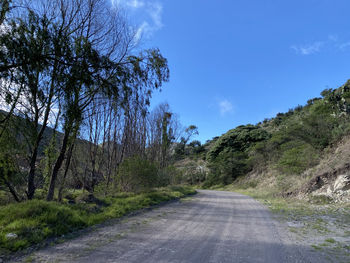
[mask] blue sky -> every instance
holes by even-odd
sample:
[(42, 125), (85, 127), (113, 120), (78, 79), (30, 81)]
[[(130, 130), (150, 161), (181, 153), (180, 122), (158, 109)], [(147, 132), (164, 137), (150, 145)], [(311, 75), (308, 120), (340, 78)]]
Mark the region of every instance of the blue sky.
[(130, 20), (136, 27), (141, 36), (142, 48), (159, 47), (163, 55), (168, 59), (171, 76), (170, 82), (163, 86), (163, 92), (153, 94), (152, 104), (168, 102), (173, 111), (178, 114), (183, 125), (195, 124), (200, 129), (197, 138), (203, 142), (241, 124), (255, 123), (301, 104), (305, 104), (308, 99), (318, 96), (323, 89), (340, 87), (350, 76), (350, 21), (348, 13), (350, 9), (350, 1), (346, 0), (177, 0), (113, 0), (126, 8)]

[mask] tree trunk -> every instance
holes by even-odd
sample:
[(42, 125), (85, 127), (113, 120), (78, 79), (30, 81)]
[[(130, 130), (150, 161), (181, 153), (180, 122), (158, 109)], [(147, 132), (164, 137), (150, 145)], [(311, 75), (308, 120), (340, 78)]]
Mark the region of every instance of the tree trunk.
[(34, 196), (35, 190), (34, 178), (35, 179), (35, 167), (37, 156), (38, 149), (38, 145), (35, 145), (33, 153), (31, 157), (30, 165), (30, 169), (28, 177), (27, 193), (27, 197), (30, 201)]
[(69, 137), (71, 129), (71, 126), (67, 128), (67, 129), (65, 132), (61, 148), (59, 155), (56, 161), (52, 172), (49, 188), (47, 196), (47, 201), (52, 201), (54, 196), (55, 184), (57, 179), (58, 173), (63, 163), (65, 155), (67, 148)]
[(66, 178), (67, 176), (70, 164), (73, 151), (74, 147), (74, 143), (72, 143), (69, 148), (68, 150), (68, 154), (67, 155), (65, 169), (63, 179), (59, 188), (58, 197), (58, 201), (61, 202), (62, 200), (62, 195)]
[[(39, 146), (44, 134), (48, 121), (51, 109), (52, 97), (53, 99), (54, 93), (54, 85), (52, 81), (51, 83), (48, 100), (46, 109), (45, 110), (44, 119), (42, 125), (42, 126), (37, 136), (33, 150), (30, 162), (30, 169), (28, 177), (27, 196), (30, 201), (34, 196), (35, 190), (35, 185), (34, 178), (35, 180), (36, 163), (38, 152)], [(55, 77), (55, 72), (54, 75)]]
[(14, 198), (16, 202), (21, 202), (20, 198), (19, 198), (17, 193), (14, 187), (6, 180), (4, 180), (4, 181), (6, 185), (9, 189), (10, 192)]

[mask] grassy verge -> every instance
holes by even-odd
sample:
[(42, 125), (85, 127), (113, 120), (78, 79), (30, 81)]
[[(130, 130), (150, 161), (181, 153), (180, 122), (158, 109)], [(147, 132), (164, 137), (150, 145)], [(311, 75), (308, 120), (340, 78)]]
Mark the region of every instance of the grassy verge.
[(272, 211), (276, 218), (286, 224), (289, 230), (295, 238), (306, 246), (309, 246), (318, 251), (324, 252), (328, 257), (336, 262), (350, 262), (350, 204), (346, 203), (341, 204), (337, 203), (331, 203), (327, 200), (322, 198), (315, 198), (308, 201), (294, 198), (284, 198), (276, 196), (274, 191), (269, 192), (269, 189), (264, 189), (248, 187), (248, 188), (232, 185), (222, 187), (218, 190), (235, 191), (250, 196), (264, 204)]
[(111, 197), (100, 199), (93, 203), (88, 203), (66, 204), (36, 200), (29, 201), (17, 204), (12, 204), (0, 207), (0, 254), (8, 254), (20, 250), (41, 242), (48, 238), (60, 236), (92, 225), (100, 223), (109, 219), (122, 217), (130, 212), (175, 199), (184, 197), (195, 192), (191, 187), (174, 186), (158, 189), (150, 192), (138, 194), (121, 194)]

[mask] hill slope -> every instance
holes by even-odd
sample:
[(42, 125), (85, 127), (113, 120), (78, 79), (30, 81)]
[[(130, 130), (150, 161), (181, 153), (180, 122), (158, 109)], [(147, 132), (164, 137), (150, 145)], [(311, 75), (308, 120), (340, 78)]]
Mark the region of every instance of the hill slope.
[(205, 178), (204, 186), (209, 187), (216, 185), (226, 185), (234, 183), (252, 187), (260, 187), (275, 194), (282, 195), (306, 196), (310, 193), (314, 195), (325, 195), (329, 198), (339, 200), (347, 200), (350, 195), (350, 179), (347, 175), (350, 171), (350, 152), (349, 148), (350, 144), (350, 80), (338, 89), (327, 89), (321, 92), (322, 97), (310, 99), (305, 106), (298, 106), (285, 113), (278, 113), (275, 118), (267, 119), (255, 125), (243, 125), (229, 131), (218, 138), (208, 142), (205, 159), (210, 170)]

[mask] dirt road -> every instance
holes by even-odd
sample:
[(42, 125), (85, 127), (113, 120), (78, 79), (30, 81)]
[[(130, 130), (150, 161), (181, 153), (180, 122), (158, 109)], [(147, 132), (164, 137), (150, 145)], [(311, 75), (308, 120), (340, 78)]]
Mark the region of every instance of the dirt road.
[(125, 219), (121, 222), (92, 231), (82, 236), (36, 252), (23, 260), (34, 262), (126, 262), (245, 262), (266, 262), (270, 263), (299, 262), (327, 262), (322, 256), (313, 251), (310, 246), (301, 246), (287, 233), (282, 224), (273, 219), (267, 208), (251, 198), (237, 193), (214, 191), (200, 191), (197, 195), (187, 200), (172, 203)]

